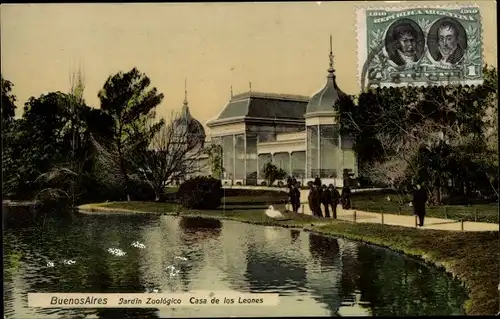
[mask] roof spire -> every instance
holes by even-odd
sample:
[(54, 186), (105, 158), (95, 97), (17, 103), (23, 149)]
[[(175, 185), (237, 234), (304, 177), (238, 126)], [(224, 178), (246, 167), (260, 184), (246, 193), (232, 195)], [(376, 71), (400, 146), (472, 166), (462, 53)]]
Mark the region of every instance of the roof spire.
[(252, 84), (250, 80), (249, 83), (249, 91), (252, 92)]
[(330, 44), (329, 61), (329, 67), (328, 71), (331, 75), (332, 74), (336, 71), (335, 70), (333, 66), (333, 62), (334, 56), (332, 50), (332, 36), (330, 33)]
[(187, 94), (187, 80), (185, 77), (185, 84), (184, 82), (185, 86), (184, 84), (185, 88), (185, 92), (183, 93), (185, 93), (184, 102), (183, 101), (184, 106), (187, 106), (188, 105)]
[(231, 84), (230, 91), (230, 95), (232, 99), (233, 96), (233, 88)]

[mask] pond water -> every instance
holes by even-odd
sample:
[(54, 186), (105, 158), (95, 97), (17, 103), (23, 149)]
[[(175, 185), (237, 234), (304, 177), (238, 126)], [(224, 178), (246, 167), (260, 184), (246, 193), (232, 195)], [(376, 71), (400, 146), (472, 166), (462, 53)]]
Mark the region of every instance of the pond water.
[[(128, 216), (124, 215), (102, 216), (86, 216), (80, 215), (69, 220), (46, 220), (35, 226), (10, 226), (4, 233), (4, 304), (6, 318), (145, 318), (243, 316), (348, 316), (462, 315), (466, 296), (462, 286), (441, 271), (387, 250), (340, 239), (328, 238), (296, 230), (258, 226), (235, 222), (168, 216)], [(196, 290), (210, 290), (244, 292), (271, 292), (280, 294), (280, 305), (265, 307), (226, 307), (135, 309), (42, 309), (27, 307), (27, 292), (100, 292), (129, 293), (144, 292), (153, 289), (166, 293)], [(123, 256), (112, 255), (107, 251), (111, 246), (127, 253)], [(146, 246), (142, 249), (130, 245), (135, 240)], [(166, 269), (173, 264), (179, 273), (173, 274)], [(71, 265), (62, 264), (63, 259), (71, 259), (76, 262)], [(54, 263), (53, 267), (47, 266), (49, 261)], [(175, 257), (185, 257), (186, 262)]]

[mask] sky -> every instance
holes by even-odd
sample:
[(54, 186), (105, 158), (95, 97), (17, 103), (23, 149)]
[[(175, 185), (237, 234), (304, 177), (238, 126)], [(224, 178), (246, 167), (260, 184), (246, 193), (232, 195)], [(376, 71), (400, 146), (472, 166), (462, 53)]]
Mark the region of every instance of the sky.
[[(414, 2), (378, 1), (339, 2), (247, 3), (176, 3), (108, 4), (2, 4), (0, 17), (1, 33), (1, 70), (3, 77), (14, 84), (13, 92), (17, 97), (17, 116), (21, 115), (24, 103), (31, 97), (55, 91), (69, 92), (70, 86), (70, 73), (80, 67), (84, 72), (86, 85), (84, 97), (89, 105), (99, 107), (98, 93), (109, 76), (121, 71), (126, 72), (136, 67), (150, 78), (152, 83), (166, 97), (156, 110), (163, 117), (181, 109), (184, 98), (184, 83), (187, 78), (188, 99), (192, 115), (205, 125), (208, 120), (218, 116), (230, 97), (231, 85), (235, 94), (249, 91), (249, 81), (254, 91), (305, 95), (309, 97), (323, 87), (327, 75), (330, 34), (333, 38), (333, 48), (338, 86), (346, 93), (356, 94), (360, 91), (357, 79), (357, 49), (355, 11), (357, 7), (408, 6), (422, 5), (467, 4), (463, 1), (422, 1)], [(496, 67), (497, 51), (496, 5), (493, 0), (475, 2), (482, 11), (484, 61)]]

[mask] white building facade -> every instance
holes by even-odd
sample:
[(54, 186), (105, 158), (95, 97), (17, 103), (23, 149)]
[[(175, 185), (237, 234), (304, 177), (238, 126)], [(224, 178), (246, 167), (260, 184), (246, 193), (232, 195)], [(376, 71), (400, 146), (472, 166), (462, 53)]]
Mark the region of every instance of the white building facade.
[(333, 184), (338, 187), (343, 187), (343, 177), (347, 172), (352, 176), (357, 176), (358, 172), (356, 155), (351, 140), (340, 135), (334, 106), (344, 94), (336, 84), (335, 71), (333, 67), (333, 56), (330, 48), (330, 63), (325, 86), (311, 97), (257, 92), (247, 92), (233, 96), (217, 118), (207, 123), (211, 135), (210, 143), (221, 145), (223, 152), (222, 158), (223, 170), (222, 183), (228, 185), (263, 185), (265, 181), (263, 167), (270, 161), (276, 166), (284, 170), (303, 184), (303, 185), (319, 176), (324, 184)]

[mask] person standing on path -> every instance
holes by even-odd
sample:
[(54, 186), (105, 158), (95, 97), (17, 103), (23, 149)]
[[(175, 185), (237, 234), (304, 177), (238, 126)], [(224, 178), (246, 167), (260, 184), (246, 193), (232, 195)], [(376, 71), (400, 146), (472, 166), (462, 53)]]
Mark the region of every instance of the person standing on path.
[(309, 206), (313, 215), (314, 216), (318, 217), (322, 217), (321, 206), (320, 208), (321, 203), (320, 188), (316, 185), (311, 185), (311, 187), (308, 198)]
[(328, 190), (330, 193), (331, 200), (330, 204), (332, 205), (332, 217), (335, 219), (337, 219), (337, 207), (339, 203), (341, 197), (339, 191), (335, 188), (333, 184), (329, 184), (328, 189)]
[(316, 176), (316, 177), (313, 184), (317, 186), (317, 187), (321, 187), (322, 185), (321, 178), (320, 180), (319, 176)]
[(295, 183), (290, 187), (289, 194), (291, 206), (294, 213), (298, 213), (298, 210), (300, 206), (300, 191), (298, 187), (298, 183)]
[(345, 185), (342, 190), (341, 199), (342, 197), (342, 208), (347, 210), (351, 208), (351, 190), (348, 185)]
[(419, 222), (418, 226), (422, 227), (424, 224), (425, 213), (426, 213), (425, 209), (425, 205), (428, 199), (426, 190), (425, 190), (420, 186), (422, 185), (417, 184), (415, 189), (413, 193), (413, 198), (412, 203), (415, 215), (418, 216)]
[(332, 201), (331, 197), (331, 193), (328, 189), (326, 185), (322, 185), (321, 190), (321, 203), (323, 204), (326, 218), (330, 218), (329, 206), (330, 206)]

